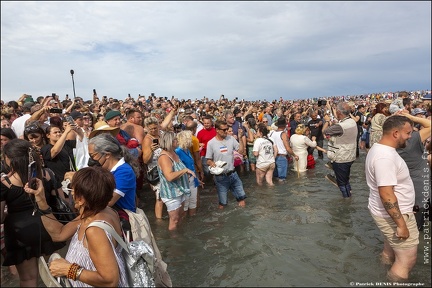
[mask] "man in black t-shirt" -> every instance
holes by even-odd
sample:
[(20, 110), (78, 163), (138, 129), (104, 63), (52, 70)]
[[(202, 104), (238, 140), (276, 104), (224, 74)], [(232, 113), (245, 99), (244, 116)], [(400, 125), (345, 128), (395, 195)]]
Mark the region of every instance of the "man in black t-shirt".
[[(311, 118), (312, 118), (307, 124), (311, 132), (311, 137), (314, 136), (316, 137), (317, 146), (322, 147), (323, 147), (323, 139), (322, 129), (323, 123), (322, 119), (318, 119), (318, 113), (319, 112), (315, 111), (311, 113)], [(319, 159), (323, 159), (323, 153), (322, 151), (318, 151), (318, 155)]]

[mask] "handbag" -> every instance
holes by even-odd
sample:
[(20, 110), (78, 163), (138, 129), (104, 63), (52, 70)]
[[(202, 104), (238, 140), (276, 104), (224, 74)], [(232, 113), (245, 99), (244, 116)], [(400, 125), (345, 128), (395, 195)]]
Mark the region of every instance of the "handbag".
[(75, 213), (67, 201), (61, 197), (60, 197), (57, 187), (56, 189), (57, 183), (57, 181), (54, 174), (51, 169), (47, 168), (45, 168), (53, 182), (53, 184), (55, 188), (55, 195), (52, 195), (52, 201), (50, 202), (50, 206), (53, 211), (53, 213), (57, 220), (63, 223), (67, 223), (75, 219), (78, 215), (79, 214)]
[[(65, 277), (59, 277), (55, 278), (50, 272), (47, 264), (44, 257), (40, 256), (38, 260), (38, 266), (39, 274), (43, 282), (46, 286), (47, 287), (72, 287), (72, 286), (69, 280)], [(54, 253), (49, 257), (49, 262), (50, 262), (55, 259), (61, 258), (61, 257), (58, 253)]]
[(149, 170), (146, 171), (147, 180), (150, 184), (154, 186), (158, 184), (160, 180), (159, 173), (157, 169), (157, 166), (155, 166)]
[(78, 216), (77, 213), (73, 212), (71, 207), (69, 205), (64, 199), (59, 196), (58, 191), (56, 188), (56, 194), (54, 198), (54, 202), (53, 206), (51, 206), (54, 215), (57, 219), (59, 221), (63, 223), (67, 223), (73, 220)]
[(123, 249), (121, 252), (124, 258), (125, 264), (125, 270), (127, 275), (128, 283), (131, 287), (155, 287), (155, 282), (153, 276), (154, 266), (156, 261), (153, 250), (144, 240), (136, 240), (126, 244), (116, 231), (109, 225), (101, 221), (93, 221), (88, 225), (87, 229), (94, 226), (102, 229), (111, 234), (112, 236)]

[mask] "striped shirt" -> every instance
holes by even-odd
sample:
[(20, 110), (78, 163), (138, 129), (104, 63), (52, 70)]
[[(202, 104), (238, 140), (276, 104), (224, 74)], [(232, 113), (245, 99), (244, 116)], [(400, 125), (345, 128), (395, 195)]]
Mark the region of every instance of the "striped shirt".
[[(160, 198), (166, 198), (170, 199), (178, 197), (184, 195), (182, 194), (190, 195), (189, 181), (186, 173), (173, 181), (168, 181), (163, 174), (159, 164), (157, 168), (159, 173), (160, 179)], [(171, 160), (173, 164), (173, 171), (179, 171), (186, 168), (182, 161), (177, 162), (172, 159), (168, 154), (161, 154), (163, 155), (167, 155)]]
[[(85, 233), (82, 241), (78, 239), (78, 233), (80, 226), (79, 224), (77, 230), (71, 240), (68, 251), (66, 255), (65, 259), (71, 263), (76, 263), (80, 266), (84, 268), (85, 270), (96, 271), (96, 269), (90, 257), (89, 253), (88, 248), (83, 246), (83, 241), (85, 237)], [(115, 249), (112, 242), (112, 237), (109, 232), (105, 231), (105, 232), (114, 251), (119, 268), (119, 272), (120, 274), (118, 287), (125, 287), (129, 286), (125, 269), (125, 264), (123, 256), (121, 253), (122, 248), (119, 244)], [(73, 281), (72, 279), (68, 279), (73, 287), (93, 287), (87, 284), (80, 281)], [(99, 221), (105, 223), (111, 226), (110, 224), (105, 221)]]

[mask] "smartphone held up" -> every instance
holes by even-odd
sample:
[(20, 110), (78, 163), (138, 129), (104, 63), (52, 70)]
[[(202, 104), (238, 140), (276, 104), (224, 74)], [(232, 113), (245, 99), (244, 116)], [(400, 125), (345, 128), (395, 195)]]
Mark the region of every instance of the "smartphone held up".
[(36, 172), (36, 163), (37, 162), (33, 161), (29, 163), (28, 168), (28, 184), (29, 188), (33, 189), (33, 190), (37, 189)]

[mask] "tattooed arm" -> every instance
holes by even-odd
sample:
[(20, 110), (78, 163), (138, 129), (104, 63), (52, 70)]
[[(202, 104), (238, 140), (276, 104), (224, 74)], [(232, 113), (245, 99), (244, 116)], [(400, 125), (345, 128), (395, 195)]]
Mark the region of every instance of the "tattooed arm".
[(402, 216), (401, 212), (399, 208), (398, 201), (394, 193), (394, 186), (378, 186), (380, 197), (384, 207), (397, 226), (396, 236), (400, 238), (407, 239), (409, 236), (409, 231), (406, 225), (406, 223)]

